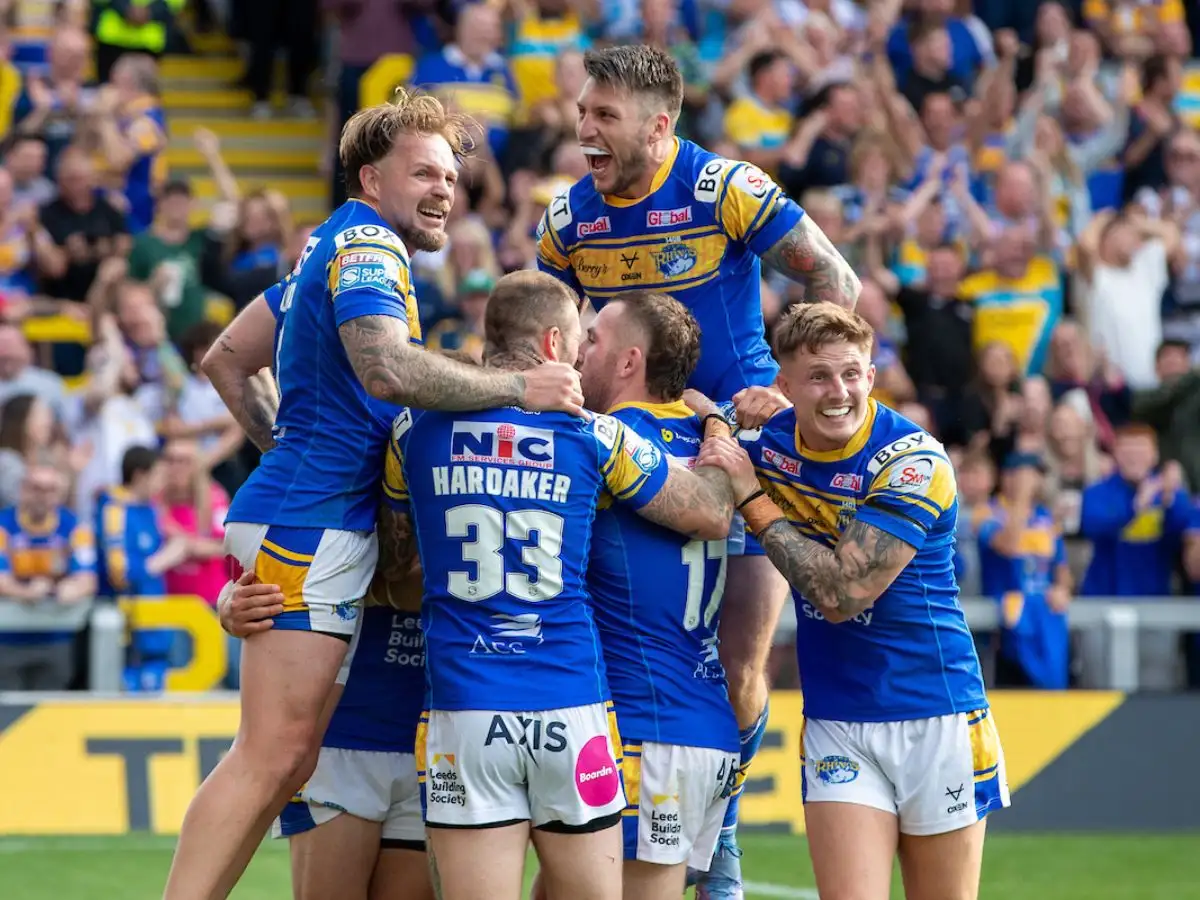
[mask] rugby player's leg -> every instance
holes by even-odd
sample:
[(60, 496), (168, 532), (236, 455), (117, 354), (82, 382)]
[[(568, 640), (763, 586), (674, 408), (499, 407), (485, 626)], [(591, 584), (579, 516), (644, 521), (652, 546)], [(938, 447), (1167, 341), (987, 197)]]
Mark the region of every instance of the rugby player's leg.
[(427, 852), (429, 872), (435, 895), (442, 900), (520, 900), (523, 884), (526, 853), (530, 832), (529, 821), (499, 824), (493, 827), (471, 827), (457, 828), (442, 826), (428, 827)]
[(373, 873), (381, 856), (380, 843), (382, 823), (370, 821), (348, 814), (340, 814), (310, 830), (292, 836), (289, 840), (294, 898), (298, 900), (368, 900)]
[[(622, 896), (622, 835), (619, 811), (582, 826), (567, 826), (560, 823), (552, 823), (533, 829), (533, 841), (540, 863), (540, 873), (546, 896), (553, 900), (619, 900)], [(679, 886), (682, 894), (682, 881)]]
[(806, 833), (818, 891), (821, 900), (888, 900), (899, 835), (897, 815), (864, 805), (840, 802), (810, 802), (805, 805)]
[(185, 816), (163, 900), (221, 900), (232, 890), (273, 818), (312, 772), (322, 731), (323, 712), (348, 645), (340, 636), (310, 632), (271, 629), (249, 637), (243, 647), (240, 724), (233, 746), (200, 787)]
[(686, 863), (671, 866), (635, 861), (626, 861), (623, 868), (623, 900), (676, 900), (684, 893), (686, 878)]
[(430, 871), (423, 843), (415, 845), (385, 840), (371, 880), (369, 895), (369, 900), (437, 900), (430, 878)]
[(741, 765), (716, 852), (707, 873), (696, 874), (701, 896), (717, 900), (737, 900), (741, 895), (741, 853), (735, 840), (740, 798), (747, 771), (763, 739), (768, 717), (769, 686), (766, 677), (766, 664), (781, 611), (788, 595), (788, 583), (748, 535), (744, 553), (729, 557), (725, 597), (723, 601), (719, 631), (721, 660), (726, 672), (730, 696), (740, 731), (741, 743)]
[(943, 834), (922, 836), (901, 834), (899, 840), (899, 853), (905, 896), (909, 900), (978, 900), (986, 823), (985, 818), (969, 826)]

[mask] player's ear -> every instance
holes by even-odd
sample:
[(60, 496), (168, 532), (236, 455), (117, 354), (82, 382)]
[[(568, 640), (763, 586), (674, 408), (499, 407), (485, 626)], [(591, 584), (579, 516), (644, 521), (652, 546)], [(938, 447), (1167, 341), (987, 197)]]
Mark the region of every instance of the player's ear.
[(666, 139), (671, 137), (672, 131), (671, 117), (665, 112), (660, 112), (655, 115), (651, 134), (652, 140), (657, 141)]
[(360, 170), (359, 179), (364, 195), (369, 199), (377, 199), (379, 195), (380, 171), (373, 165), (368, 164), (363, 166)]
[(552, 326), (543, 333), (541, 350), (543, 358), (548, 361), (555, 362), (561, 361), (560, 356), (563, 346), (562, 334), (560, 330), (557, 326)]

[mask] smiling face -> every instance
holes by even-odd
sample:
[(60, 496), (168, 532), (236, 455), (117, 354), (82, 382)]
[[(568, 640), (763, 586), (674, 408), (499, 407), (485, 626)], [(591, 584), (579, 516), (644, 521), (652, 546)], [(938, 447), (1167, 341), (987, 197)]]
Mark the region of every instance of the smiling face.
[(800, 347), (780, 360), (780, 389), (794, 405), (797, 425), (805, 447), (817, 451), (837, 450), (845, 446), (863, 424), (868, 413), (868, 399), (874, 383), (875, 369), (870, 360), (869, 347), (839, 339), (813, 348)]
[(401, 134), (396, 138), (391, 150), (374, 164), (364, 165), (360, 176), (365, 198), (376, 206), (380, 214), (399, 235), (410, 250), (438, 251), (446, 244), (446, 222), (454, 202), (458, 171), (457, 161), (447, 140), (439, 134)]

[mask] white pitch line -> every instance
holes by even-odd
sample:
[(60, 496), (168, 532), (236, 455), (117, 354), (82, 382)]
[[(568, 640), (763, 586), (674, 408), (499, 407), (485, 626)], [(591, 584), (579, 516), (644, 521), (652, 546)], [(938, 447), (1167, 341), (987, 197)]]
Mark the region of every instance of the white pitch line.
[(776, 884), (747, 881), (742, 885), (747, 895), (755, 895), (764, 897), (787, 898), (787, 900), (820, 900), (817, 891), (810, 889), (795, 888)]

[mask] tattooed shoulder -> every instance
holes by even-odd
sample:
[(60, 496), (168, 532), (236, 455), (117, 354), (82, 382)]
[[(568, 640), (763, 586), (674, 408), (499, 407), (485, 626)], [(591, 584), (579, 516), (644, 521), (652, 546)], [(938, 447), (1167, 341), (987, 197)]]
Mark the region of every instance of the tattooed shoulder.
[(862, 285), (850, 265), (810, 216), (806, 215), (762, 256), (763, 262), (806, 287), (806, 302), (828, 301), (848, 309), (855, 307)]

